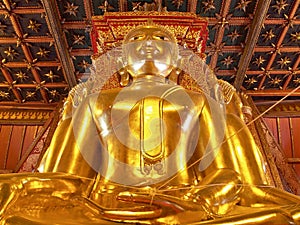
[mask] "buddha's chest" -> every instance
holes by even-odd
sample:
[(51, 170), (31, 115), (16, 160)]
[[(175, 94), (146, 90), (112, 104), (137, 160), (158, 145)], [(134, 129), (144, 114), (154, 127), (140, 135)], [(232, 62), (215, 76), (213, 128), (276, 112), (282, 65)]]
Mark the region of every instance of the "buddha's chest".
[(112, 105), (105, 105), (100, 116), (96, 117), (96, 121), (102, 143), (103, 149), (107, 154), (105, 163), (106, 165), (106, 170), (102, 172), (106, 179), (119, 183), (120, 181), (124, 182), (128, 185), (145, 184), (152, 184), (156, 182), (160, 182), (169, 178), (179, 171), (187, 167), (189, 161), (192, 156), (198, 142), (199, 114), (200, 110), (193, 106), (187, 105), (180, 105), (154, 96), (141, 99), (137, 101), (122, 101), (116, 102)]

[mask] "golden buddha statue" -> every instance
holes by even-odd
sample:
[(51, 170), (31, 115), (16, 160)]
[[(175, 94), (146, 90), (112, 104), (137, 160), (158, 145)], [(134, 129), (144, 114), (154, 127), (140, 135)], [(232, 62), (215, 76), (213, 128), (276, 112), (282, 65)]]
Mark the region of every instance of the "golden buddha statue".
[(175, 37), (171, 32), (162, 27), (154, 25), (144, 25), (131, 30), (126, 36), (122, 47), (124, 67), (119, 70), (123, 87), (86, 94), (74, 108), (70, 99), (66, 104), (62, 118), (49, 147), (39, 167), (39, 173), (4, 175), (0, 175), (0, 224), (48, 225), (53, 224), (113, 224), (118, 223), (151, 224), (295, 224), (300, 221), (300, 198), (268, 185), (264, 170), (264, 162), (249, 131), (240, 118), (240, 112), (236, 112), (237, 107), (229, 102), (226, 106), (221, 98), (216, 79), (212, 77), (207, 84), (199, 82), (200, 92), (185, 89), (175, 82), (180, 60), (184, 69), (185, 61), (179, 58), (179, 51)]

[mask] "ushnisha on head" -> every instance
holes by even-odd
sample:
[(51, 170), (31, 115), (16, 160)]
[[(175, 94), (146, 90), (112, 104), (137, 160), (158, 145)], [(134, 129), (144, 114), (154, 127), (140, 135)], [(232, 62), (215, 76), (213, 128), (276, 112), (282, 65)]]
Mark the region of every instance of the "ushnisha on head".
[(126, 35), (124, 39), (123, 50), (123, 58), (127, 71), (134, 79), (139, 77), (154, 76), (160, 76), (167, 77), (176, 65), (178, 58), (178, 48), (176, 39), (174, 35), (164, 27), (157, 25), (143, 25), (137, 27), (133, 29)]

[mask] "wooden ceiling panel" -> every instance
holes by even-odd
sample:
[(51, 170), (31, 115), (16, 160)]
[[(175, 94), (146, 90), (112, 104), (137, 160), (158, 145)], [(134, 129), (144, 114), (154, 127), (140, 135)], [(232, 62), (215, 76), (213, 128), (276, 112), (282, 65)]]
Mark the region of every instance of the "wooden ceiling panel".
[[(90, 73), (89, 67), (91, 63), (90, 57), (93, 53), (91, 43), (91, 20), (93, 15), (103, 15), (105, 11), (130, 11), (157, 7), (158, 0), (103, 0), (99, 1), (85, 0), (2, 0), (0, 4), (0, 106), (29, 107), (53, 107), (66, 96), (70, 88), (89, 77)], [(206, 48), (207, 62), (215, 72), (218, 78), (230, 82), (237, 88), (245, 91), (261, 104), (262, 101), (277, 100), (299, 86), (300, 82), (299, 64), (300, 60), (300, 17), (299, 0), (167, 0), (161, 2), (161, 7), (170, 11), (193, 12), (208, 19), (209, 35)], [(300, 92), (296, 91), (289, 99), (299, 99)]]

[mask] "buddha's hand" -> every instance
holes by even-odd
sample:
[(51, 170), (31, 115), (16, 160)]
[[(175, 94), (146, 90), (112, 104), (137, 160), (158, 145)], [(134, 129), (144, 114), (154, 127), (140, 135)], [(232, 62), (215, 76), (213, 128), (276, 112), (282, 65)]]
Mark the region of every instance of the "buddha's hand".
[[(183, 222), (187, 223), (188, 222), (192, 222), (195, 218), (195, 214), (197, 217), (196, 221), (206, 220), (208, 218), (206, 213), (201, 205), (190, 202), (185, 201), (181, 198), (175, 197), (170, 195), (145, 193), (122, 192), (118, 195), (117, 199), (124, 202), (141, 204), (145, 207), (156, 207), (158, 213), (158, 209), (160, 212), (160, 214), (157, 214), (151, 218), (147, 218), (154, 220), (159, 224), (180, 224)], [(137, 215), (139, 219), (143, 219), (143, 212), (130, 212)], [(194, 216), (190, 217), (192, 213)]]
[(20, 183), (6, 182), (2, 182), (4, 183), (0, 183), (0, 221), (4, 214), (7, 209), (18, 197), (21, 194), (22, 190), (20, 187), (22, 187), (22, 184)]

